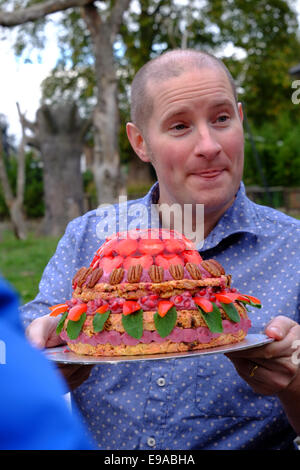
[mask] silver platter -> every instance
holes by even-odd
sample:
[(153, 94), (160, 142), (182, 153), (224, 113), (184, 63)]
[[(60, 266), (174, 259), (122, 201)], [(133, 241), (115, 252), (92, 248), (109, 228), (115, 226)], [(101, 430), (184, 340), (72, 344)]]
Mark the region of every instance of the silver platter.
[(78, 355), (69, 350), (69, 349), (66, 345), (53, 348), (48, 348), (44, 350), (44, 353), (48, 359), (55, 362), (65, 364), (78, 364), (87, 365), (107, 363), (114, 364), (123, 362), (156, 360), (180, 358), (189, 358), (195, 356), (201, 356), (222, 353), (227, 353), (247, 349), (254, 348), (265, 345), (273, 341), (273, 339), (263, 334), (248, 334), (244, 340), (238, 343), (206, 349), (183, 352), (132, 356), (113, 356), (115, 357), (99, 356), (96, 357), (92, 356)]

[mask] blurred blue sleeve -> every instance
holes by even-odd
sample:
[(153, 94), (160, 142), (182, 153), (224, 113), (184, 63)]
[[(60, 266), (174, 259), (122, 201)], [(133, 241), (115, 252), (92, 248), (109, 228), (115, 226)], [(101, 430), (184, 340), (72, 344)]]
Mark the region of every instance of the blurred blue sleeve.
[(73, 409), (71, 414), (63, 396), (68, 391), (63, 380), (52, 364), (44, 357), (42, 353), (31, 346), (25, 336), (19, 320), (17, 296), (6, 282), (0, 276), (0, 449), (9, 450), (88, 450), (93, 448), (90, 437), (87, 432), (77, 409)]

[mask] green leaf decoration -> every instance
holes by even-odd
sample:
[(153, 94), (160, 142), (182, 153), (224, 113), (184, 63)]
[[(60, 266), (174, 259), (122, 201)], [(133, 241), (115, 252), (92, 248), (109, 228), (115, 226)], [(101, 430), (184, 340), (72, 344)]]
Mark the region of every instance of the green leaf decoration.
[(231, 320), (236, 323), (240, 322), (240, 316), (234, 304), (232, 303), (226, 304), (221, 302), (221, 305), (223, 309), (230, 319)]
[(81, 331), (83, 325), (86, 319), (86, 313), (84, 312), (81, 316), (79, 320), (75, 321), (71, 320), (68, 321), (67, 325), (67, 329), (66, 329), (68, 336), (71, 340), (77, 339)]
[(58, 336), (61, 332), (63, 328), (65, 320), (68, 314), (68, 311), (66, 311), (62, 316), (57, 325), (56, 329), (56, 333)]
[(104, 326), (105, 323), (109, 316), (111, 312), (112, 311), (108, 310), (104, 313), (100, 314), (101, 313), (97, 313), (94, 315), (93, 322), (93, 328), (95, 333), (101, 332), (103, 330)]
[(177, 312), (175, 307), (171, 307), (163, 318), (156, 312), (154, 315), (154, 321), (156, 329), (159, 335), (163, 338), (164, 338), (170, 334), (175, 326), (177, 318)]
[[(247, 308), (246, 306), (249, 305), (253, 307), (261, 309), (260, 308), (263, 306), (260, 304), (255, 303), (249, 299), (248, 301), (240, 300), (237, 301), (241, 303)], [(248, 308), (247, 311), (249, 311)]]
[(223, 331), (221, 313), (219, 309), (215, 303), (213, 303), (213, 311), (208, 313), (204, 312), (204, 310), (199, 306), (197, 306), (207, 326), (212, 333), (222, 333)]
[(142, 337), (143, 333), (143, 310), (141, 309), (133, 313), (126, 315), (122, 314), (122, 323), (124, 328), (128, 335), (136, 339), (140, 339)]

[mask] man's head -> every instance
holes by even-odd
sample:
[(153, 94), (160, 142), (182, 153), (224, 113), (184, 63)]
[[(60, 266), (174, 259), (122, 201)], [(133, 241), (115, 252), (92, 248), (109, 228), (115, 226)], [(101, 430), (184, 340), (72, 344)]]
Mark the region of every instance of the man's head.
[(243, 149), (244, 145), (242, 121), (242, 108), (238, 103), (232, 78), (225, 66), (212, 56), (194, 51), (175, 50), (164, 54), (143, 67), (134, 80), (132, 98), (132, 122), (127, 124), (127, 135), (134, 150), (143, 161), (152, 163), (156, 171), (160, 190), (160, 203), (175, 204), (204, 204), (206, 217), (216, 221), (232, 203), (241, 181), (243, 168)]
[(148, 62), (142, 66), (134, 77), (131, 87), (131, 120), (142, 132), (146, 131), (149, 116), (151, 116), (153, 109), (153, 97), (149, 89), (149, 85), (154, 84), (158, 84), (173, 77), (179, 76), (186, 70), (194, 67), (200, 69), (206, 66), (217, 66), (224, 70), (231, 85), (236, 104), (238, 101), (236, 87), (231, 73), (221, 60), (208, 53), (197, 51), (190, 49), (185, 50), (181, 49), (176, 49), (163, 54)]

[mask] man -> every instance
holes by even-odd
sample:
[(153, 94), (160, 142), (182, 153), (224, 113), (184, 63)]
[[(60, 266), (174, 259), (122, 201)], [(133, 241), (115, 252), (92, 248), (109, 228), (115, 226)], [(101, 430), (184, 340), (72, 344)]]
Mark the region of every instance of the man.
[[(151, 162), (156, 171), (158, 182), (140, 202), (148, 208), (153, 204), (194, 204), (204, 204), (204, 243), (201, 249), (202, 258), (216, 257), (233, 276), (235, 287), (261, 298), (263, 306), (261, 313), (251, 313), (252, 332), (264, 332), (275, 341), (265, 346), (234, 354), (163, 361), (153, 361), (94, 367), (88, 380), (75, 391), (74, 395), (101, 449), (293, 449), (293, 440), (300, 431), (300, 376), (295, 346), (300, 338), (299, 313), (299, 259), (296, 255), (300, 241), (299, 222), (271, 209), (255, 205), (247, 199), (241, 181), (243, 169), (243, 148), (242, 107), (237, 101), (233, 80), (224, 65), (214, 57), (200, 52), (176, 50), (165, 54), (145, 65), (137, 74), (132, 85), (132, 122), (127, 124), (127, 135), (134, 150), (143, 161)], [(70, 224), (44, 274), (37, 299), (23, 308), (24, 319), (28, 320), (47, 313), (47, 306), (71, 297), (71, 279), (76, 269), (90, 262), (96, 249), (103, 241), (96, 229), (103, 214), (94, 210)], [(30, 339), (44, 347), (57, 342), (47, 315), (36, 320), (27, 329)], [(132, 214), (130, 201), (126, 210)], [(116, 206), (117, 216), (122, 209)]]

